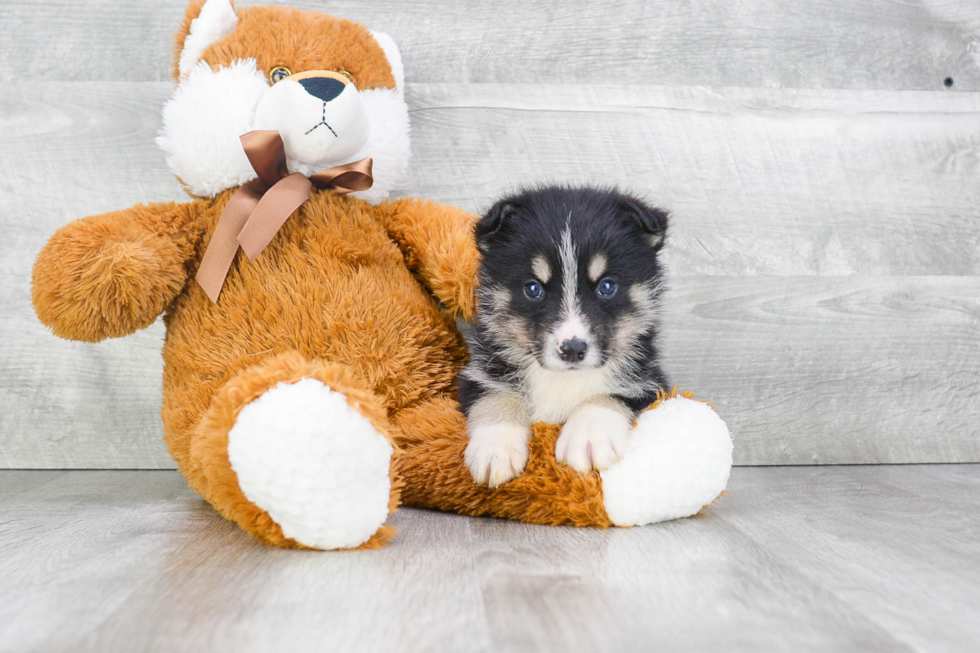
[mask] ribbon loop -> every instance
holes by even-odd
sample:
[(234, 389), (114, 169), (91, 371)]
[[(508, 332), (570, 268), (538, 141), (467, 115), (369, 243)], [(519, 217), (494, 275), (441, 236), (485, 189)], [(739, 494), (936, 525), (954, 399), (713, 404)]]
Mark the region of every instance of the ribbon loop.
[(339, 193), (346, 193), (367, 190), (373, 185), (373, 161), (370, 157), (341, 166), (334, 167), (327, 170), (316, 173), (310, 177), (310, 181), (319, 189), (330, 188)]
[(241, 141), (246, 154), (258, 178), (240, 187), (230, 199), (218, 221), (196, 275), (196, 280), (210, 299), (216, 303), (239, 246), (243, 249), (249, 260), (254, 260), (272, 240), (280, 228), (297, 209), (310, 198), (313, 185), (320, 189), (331, 189), (341, 194), (370, 189), (373, 183), (372, 171), (373, 161), (369, 158), (318, 172), (308, 178), (300, 173), (289, 174), (283, 142), (278, 131), (256, 130), (242, 136)]
[(288, 175), (287, 165), (283, 141), (278, 131), (270, 130), (254, 130), (241, 136), (240, 139), (247, 157), (262, 184), (268, 188), (274, 185), (281, 179)]

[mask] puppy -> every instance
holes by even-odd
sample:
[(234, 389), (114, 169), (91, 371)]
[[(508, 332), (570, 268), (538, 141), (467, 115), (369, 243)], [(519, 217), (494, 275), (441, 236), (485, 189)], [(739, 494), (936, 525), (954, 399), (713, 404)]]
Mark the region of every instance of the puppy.
[(663, 272), (658, 256), (666, 234), (668, 213), (614, 190), (552, 186), (524, 192), (498, 201), (476, 225), (476, 240), (482, 259), (479, 279), (477, 319), (469, 339), (470, 360), (460, 377), (459, 400), (468, 420), (469, 441), (464, 457), (475, 481), (496, 487), (521, 474), (527, 462), (532, 422), (564, 423), (556, 448), (556, 459), (581, 472), (607, 469), (623, 455), (634, 417), (653, 401), (666, 380), (658, 361), (657, 340)]

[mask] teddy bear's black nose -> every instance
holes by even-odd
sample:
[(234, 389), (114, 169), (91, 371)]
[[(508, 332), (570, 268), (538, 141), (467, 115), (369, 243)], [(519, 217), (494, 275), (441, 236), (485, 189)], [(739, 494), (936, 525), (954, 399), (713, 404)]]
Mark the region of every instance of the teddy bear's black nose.
[(298, 81), (308, 93), (326, 102), (329, 102), (341, 94), (345, 88), (345, 84), (335, 79), (327, 77), (310, 77)]

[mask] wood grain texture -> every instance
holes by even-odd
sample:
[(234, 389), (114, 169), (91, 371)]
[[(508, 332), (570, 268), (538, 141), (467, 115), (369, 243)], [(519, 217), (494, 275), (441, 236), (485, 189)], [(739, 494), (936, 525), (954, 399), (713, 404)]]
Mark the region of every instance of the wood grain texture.
[(666, 370), (671, 381), (712, 400), (733, 431), (736, 464), (824, 464), (980, 461), (980, 277), (831, 277), (733, 278), (697, 277), (676, 279), (667, 302), (667, 325), (663, 339)]
[[(941, 90), (946, 76), (955, 79), (953, 90), (980, 90), (980, 15), (973, 0), (816, 0), (788, 5), (777, 0), (712, 0), (690, 3), (629, 1), (542, 3), (502, 0), (487, 2), (456, 2), (383, 0), (379, 2), (294, 0), (292, 6), (329, 11), (389, 33), (401, 47), (409, 80), (419, 82), (485, 82), (646, 84), (804, 88), (896, 89)], [(168, 75), (167, 57), (186, 2), (118, 3), (107, 0), (87, 0), (82, 4), (65, 0), (5, 0), (5, 19), (0, 25), (0, 82), (29, 78), (57, 81), (163, 81)]]
[(980, 272), (980, 155), (980, 94), (849, 91), (794, 91), (724, 88), (471, 85), (414, 85), (411, 89), (414, 163), (407, 188), (473, 210), (485, 209), (493, 197), (523, 184), (557, 181), (619, 184), (633, 189), (674, 212), (667, 261), (676, 275), (974, 275)]
[[(976, 394), (980, 333), (977, 274), (980, 264), (980, 131), (980, 94), (636, 87), (410, 84), (415, 159), (397, 195), (419, 195), (480, 211), (501, 191), (532, 180), (619, 180), (674, 211), (668, 256), (674, 285), (665, 335), (666, 368), (674, 381), (715, 401), (737, 437), (737, 464), (773, 464), (978, 461), (980, 402)], [(38, 323), (29, 304), (29, 275), (34, 256), (55, 229), (74, 217), (118, 209), (141, 201), (181, 200), (182, 192), (152, 142), (169, 83), (42, 83), (12, 84), (0, 98), (0, 222), (9, 240), (0, 257), (0, 370), (0, 467), (83, 468), (172, 468), (162, 443), (159, 421), (161, 324), (122, 340), (93, 345), (57, 340)]]
[[(921, 468), (914, 466), (897, 468), (830, 467), (818, 473), (784, 468), (772, 469), (773, 474), (743, 475), (744, 484), (731, 494), (732, 504), (724, 519), (766, 546), (774, 563), (786, 565), (821, 586), (832, 577), (831, 596), (852, 608), (903, 645), (892, 650), (975, 650), (979, 641), (980, 607), (965, 594), (975, 591), (980, 577), (980, 521), (976, 520), (978, 466), (951, 468), (949, 483), (945, 467)], [(934, 620), (935, 613), (955, 615), (952, 620)], [(974, 482), (970, 491), (962, 486), (963, 476)], [(750, 498), (767, 494), (765, 503)], [(835, 563), (828, 563), (827, 554), (834, 555)]]
[(980, 638), (980, 525), (975, 518), (980, 466), (953, 466), (735, 468), (728, 495), (699, 517), (641, 528), (598, 530), (547, 527), (410, 510), (394, 515), (400, 531), (393, 544), (376, 552), (326, 553), (276, 550), (254, 542), (199, 500), (174, 472), (0, 472), (0, 578), (0, 651), (211, 651), (215, 650), (448, 651), (698, 651), (969, 652)]

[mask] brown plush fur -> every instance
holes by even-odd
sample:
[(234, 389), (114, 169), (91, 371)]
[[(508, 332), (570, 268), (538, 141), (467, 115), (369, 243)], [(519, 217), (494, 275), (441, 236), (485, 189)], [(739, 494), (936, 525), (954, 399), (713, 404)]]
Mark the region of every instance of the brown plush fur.
[(32, 282), (33, 302), (39, 318), (60, 337), (91, 342), (127, 335), (152, 323), (183, 288), (188, 272), (186, 265), (193, 252), (186, 227), (196, 216), (195, 206), (168, 203), (136, 206), (126, 211), (94, 216), (70, 224), (56, 231), (38, 256), (51, 264), (34, 266)]
[(467, 442), (464, 418), (451, 398), (444, 396), (403, 412), (394, 418), (395, 439), (405, 452), (395, 466), (406, 482), (402, 497), (405, 505), (451, 511), (466, 515), (499, 517), (540, 524), (608, 527), (612, 524), (604, 510), (601, 483), (598, 472), (582, 474), (556, 461), (554, 452), (560, 426), (535, 423), (527, 468), (522, 475), (494, 490), (473, 481), (463, 457)]
[[(149, 324), (166, 305), (166, 325), (163, 418), (167, 445), (189, 483), (222, 513), (265, 542), (294, 547), (270, 517), (243, 496), (227, 458), (227, 434), (242, 407), (275, 383), (315, 377), (346, 396), (383, 433), (388, 433), (388, 420), (405, 410), (451, 394), (455, 375), (464, 361), (465, 348), (449, 311), (465, 316), (472, 312), (472, 282), (477, 253), (471, 242), (474, 217), (451, 207), (406, 199), (375, 208), (357, 199), (319, 190), (287, 222), (268, 248), (252, 263), (239, 254), (224, 285), (219, 304), (212, 304), (192, 278), (219, 217), (233, 190), (211, 200), (144, 206), (78, 220), (60, 229), (40, 253), (34, 269), (32, 296), (38, 316), (61, 337), (91, 341), (125, 335)], [(401, 479), (393, 472), (392, 509), (397, 505)], [(380, 545), (392, 532), (383, 528), (368, 545)]]
[[(285, 536), (270, 515), (244, 497), (228, 458), (228, 434), (243, 407), (274, 385), (313, 378), (346, 395), (348, 402), (396, 446), (391, 466), (390, 511), (397, 503), (540, 523), (609, 526), (598, 473), (580, 474), (554, 461), (557, 426), (536, 425), (527, 472), (494, 491), (474, 483), (462, 460), (467, 438), (463, 418), (453, 398), (453, 384), (467, 353), (453, 318), (472, 318), (478, 256), (473, 237), (474, 216), (451, 207), (421, 200), (398, 200), (374, 207), (352, 197), (316, 189), (261, 254), (251, 262), (238, 253), (215, 305), (192, 279), (233, 188), (213, 197), (182, 204), (155, 204), (79, 219), (58, 230), (40, 253), (33, 270), (32, 297), (38, 317), (60, 337), (88, 341), (124, 336), (148, 325), (163, 311), (166, 327), (162, 413), (166, 443), (189, 483), (222, 514), (265, 543), (290, 547), (301, 546)], [(345, 69), (354, 75), (360, 88), (394, 85), (384, 54), (363, 28), (337, 18), (283, 8), (239, 9), (240, 28), (205, 51), (212, 67), (242, 56), (257, 56), (261, 66), (287, 65), (296, 73), (308, 68)], [(394, 534), (392, 528), (383, 525), (361, 548), (381, 546)], [(189, 7), (178, 40), (179, 47), (202, 3), (195, 0)], [(273, 35), (257, 36), (259, 22), (278, 26)]]

